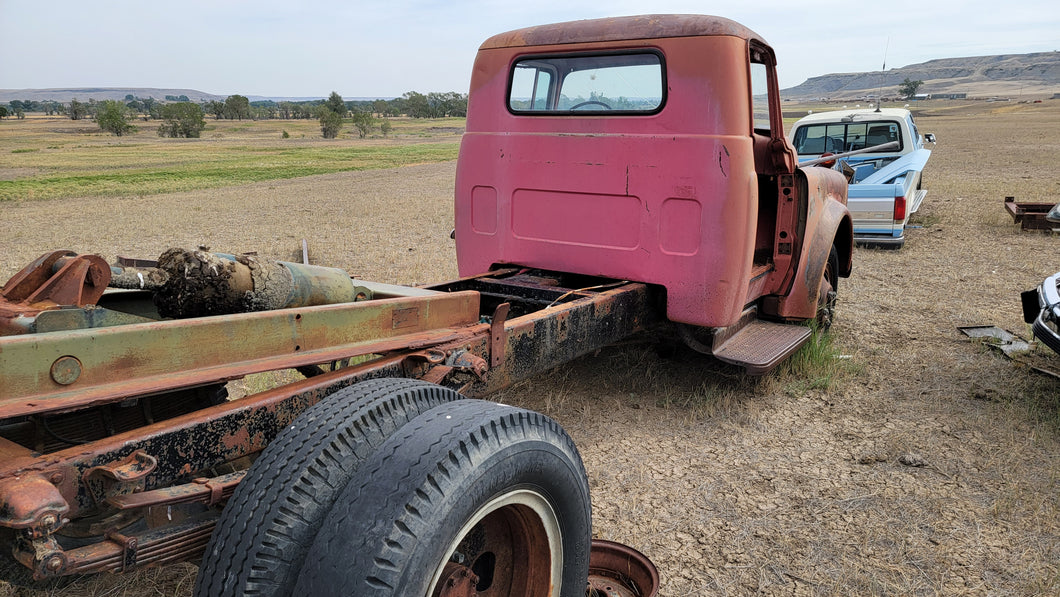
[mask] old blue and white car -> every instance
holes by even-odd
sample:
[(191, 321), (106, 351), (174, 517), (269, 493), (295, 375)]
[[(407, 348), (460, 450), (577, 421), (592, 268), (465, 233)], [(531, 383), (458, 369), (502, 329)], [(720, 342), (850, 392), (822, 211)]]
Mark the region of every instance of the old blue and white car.
[(883, 108), (830, 111), (811, 114), (797, 121), (793, 126), (790, 137), (802, 163), (833, 154), (837, 160), (822, 163), (845, 172), (850, 184), (848, 206), (853, 219), (855, 241), (863, 245), (899, 248), (905, 243), (904, 231), (910, 215), (918, 210), (927, 192), (921, 188), (921, 174), (931, 153), (924, 142), (935, 144), (934, 136), (920, 134), (909, 110), (898, 108)]

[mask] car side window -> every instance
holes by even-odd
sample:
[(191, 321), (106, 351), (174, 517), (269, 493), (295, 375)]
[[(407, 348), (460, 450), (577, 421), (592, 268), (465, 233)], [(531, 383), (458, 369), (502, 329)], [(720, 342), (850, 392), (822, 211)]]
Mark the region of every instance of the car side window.
[(752, 62), (750, 71), (751, 77), (751, 93), (753, 120), (753, 128), (757, 132), (768, 135), (771, 127), (770, 122), (769, 103), (768, 70), (765, 64)]

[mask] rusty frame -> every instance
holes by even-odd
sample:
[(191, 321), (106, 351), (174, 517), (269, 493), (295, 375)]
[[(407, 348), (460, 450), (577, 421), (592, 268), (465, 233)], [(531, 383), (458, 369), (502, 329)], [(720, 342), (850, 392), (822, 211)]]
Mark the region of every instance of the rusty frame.
[(0, 419), (32, 414), (57, 413), (141, 395), (235, 379), (253, 373), (302, 366), (409, 347), (421, 343), (437, 343), (439, 338), (459, 336), (461, 329), (478, 321), (478, 294), (467, 292), (389, 299), (304, 308), (147, 323), (55, 333), (13, 336), (0, 339), (4, 357), (0, 362)]
[[(482, 396), (621, 339), (659, 321), (659, 298), (647, 285), (624, 283), (595, 293), (513, 283), (475, 278), (437, 286), (423, 295), (330, 306), (8, 338), (3, 339), (5, 367), (11, 345), (19, 359), (48, 361), (54, 354), (68, 356), (93, 337), (118, 338), (142, 349), (154, 340), (166, 347), (143, 364), (148, 375), (123, 382), (87, 377), (73, 384), (93, 397), (91, 401), (46, 379), (53, 392), (24, 393), (18, 398), (5, 395), (0, 407), (3, 414), (54, 412), (200, 383), (221, 381), (253, 372), (323, 362), (360, 354), (380, 355), (367, 362), (322, 374), (240, 399), (41, 456), (8, 440), (0, 441), (0, 513), (0, 525), (17, 530), (16, 557), (39, 578), (103, 571), (116, 571), (198, 557), (220, 512), (217, 508), (137, 535), (125, 535), (112, 528), (95, 544), (63, 551), (52, 534), (70, 519), (101, 512), (149, 512), (153, 508), (193, 503), (205, 506), (222, 504), (241, 479), (241, 474), (192, 479), (199, 472), (259, 452), (305, 409), (344, 386), (373, 377), (414, 377), (448, 385), (470, 397)], [(221, 338), (237, 338), (232, 329), (252, 333), (274, 325), (285, 332), (263, 339), (268, 348), (248, 354), (230, 354)], [(508, 301), (518, 302), (526, 288), (569, 298), (546, 306), (523, 307), (524, 314), (508, 320)], [(160, 372), (165, 354), (209, 341), (219, 344), (183, 364), (189, 371)], [(120, 367), (114, 378), (137, 375), (116, 354), (101, 350), (102, 359), (85, 358), (91, 368)], [(476, 285), (487, 287), (496, 306), (481, 305)], [(38, 399), (59, 402), (59, 406), (42, 409)], [(45, 340), (43, 348), (25, 342), (30, 339)], [(479, 324), (480, 309), (493, 315)], [(160, 337), (160, 329), (173, 331), (170, 337)], [(291, 343), (303, 343), (304, 349), (292, 350)]]

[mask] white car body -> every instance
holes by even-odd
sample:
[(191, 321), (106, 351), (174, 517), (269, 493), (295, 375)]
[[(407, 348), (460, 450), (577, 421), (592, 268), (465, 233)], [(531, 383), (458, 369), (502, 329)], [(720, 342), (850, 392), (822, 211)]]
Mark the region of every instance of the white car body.
[(839, 159), (834, 167), (846, 173), (850, 184), (848, 206), (853, 219), (855, 241), (861, 244), (900, 248), (905, 242), (904, 230), (910, 215), (918, 210), (926, 194), (921, 188), (921, 173), (931, 153), (925, 146), (925, 141), (934, 143), (933, 135), (921, 136), (909, 110), (898, 108), (880, 108), (831, 111), (811, 114), (799, 120), (792, 127), (790, 138), (802, 162), (818, 158), (825, 154), (835, 154), (864, 149), (896, 141), (899, 147), (868, 152)]

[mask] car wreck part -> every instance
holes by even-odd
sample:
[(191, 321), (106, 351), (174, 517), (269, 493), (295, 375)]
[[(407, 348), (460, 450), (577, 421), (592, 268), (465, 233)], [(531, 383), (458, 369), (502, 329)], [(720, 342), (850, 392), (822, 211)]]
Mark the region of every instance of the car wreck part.
[(706, 329), (684, 324), (675, 324), (680, 338), (690, 348), (703, 354), (713, 355), (720, 360), (743, 367), (749, 375), (762, 375), (769, 372), (781, 361), (795, 352), (810, 339), (813, 330), (807, 326), (796, 326), (758, 319), (756, 307), (746, 310), (740, 320), (731, 327)]
[(995, 326), (967, 326), (957, 328), (960, 332), (973, 339), (987, 340), (990, 347), (999, 350), (1007, 356), (1027, 351), (1031, 348), (1029, 343), (1008, 331)]
[(1053, 203), (1031, 202), (1017, 202), (1014, 196), (1005, 196), (1004, 201), (1004, 207), (1015, 223), (1020, 224), (1021, 230), (1028, 231), (1032, 230), (1056, 232), (1060, 230), (1060, 210), (1057, 209), (1060, 205)]
[(370, 291), (357, 285), (346, 272), (340, 269), (262, 259), (251, 255), (232, 256), (200, 250), (192, 251), (173, 248), (163, 253), (158, 259), (158, 269), (165, 273), (165, 282), (155, 290), (154, 301), (162, 317), (185, 318), (353, 302), (372, 298)]
[(660, 579), (658, 571), (653, 563), (638, 551), (630, 547), (610, 541), (593, 539), (589, 570), (589, 585), (585, 597), (655, 597), (659, 591)]
[[(421, 377), (460, 388), (466, 396), (484, 395), (658, 322), (657, 297), (649, 286), (510, 269), (423, 289), (372, 284), (377, 299), (353, 303), (117, 326), (111, 328), (4, 338), (0, 375), (16, 383), (38, 361), (33, 352), (55, 348), (80, 362), (80, 374), (68, 386), (34, 387), (11, 383), (0, 397), (0, 415), (11, 427), (0, 427), (0, 449), (6, 457), (0, 471), (8, 481), (0, 486), (0, 501), (22, 493), (23, 482), (48, 481), (63, 498), (45, 501), (69, 508), (56, 532), (47, 536), (51, 518), (39, 507), (28, 515), (0, 522), (27, 537), (17, 541), (20, 564), (7, 558), (5, 576), (20, 583), (90, 572), (116, 572), (142, 566), (194, 558), (203, 551), (217, 517), (216, 505), (223, 504), (244, 473), (199, 473), (258, 453), (304, 409), (345, 385), (372, 377)], [(137, 354), (137, 370), (149, 378), (156, 347), (159, 354), (156, 392), (174, 392), (186, 385), (205, 388), (250, 373), (363, 356), (368, 360), (231, 402), (211, 402), (164, 420), (159, 409), (169, 401), (148, 404), (165, 393), (145, 398), (146, 385), (114, 382), (124, 354)], [(248, 324), (254, 320), (265, 330), (294, 329), (300, 336), (285, 338), (250, 330), (239, 333), (259, 340), (234, 353), (210, 337)], [(142, 413), (141, 422), (88, 438), (73, 434), (74, 425), (95, 416), (106, 422), (128, 412)], [(51, 429), (79, 443), (57, 443), (41, 457), (48, 463), (42, 471), (33, 450), (36, 440), (13, 431)], [(83, 335), (94, 340), (87, 351), (67, 342)], [(173, 371), (172, 354), (182, 354), (194, 360)], [(71, 544), (63, 537), (76, 529), (82, 548)], [(146, 475), (123, 472), (129, 467), (145, 469), (154, 468)], [(403, 291), (410, 295), (381, 300), (379, 288), (391, 296)], [(190, 353), (171, 350), (179, 345), (199, 347)], [(326, 324), (328, 316), (353, 318)], [(132, 445), (144, 453), (129, 460)], [(50, 417), (43, 425), (25, 417)], [(315, 339), (319, 332), (342, 336)], [(36, 539), (26, 529), (41, 528)], [(349, 334), (369, 334), (359, 341)]]
[(1021, 299), (1025, 321), (1032, 324), (1032, 334), (1055, 352), (1060, 353), (1060, 288), (1060, 272), (1046, 278), (1038, 288), (1021, 293)]
[[(1040, 373), (1060, 379), (1060, 369), (1030, 353), (1034, 345), (1011, 333), (996, 326), (969, 326), (967, 327), (959, 327), (958, 330), (971, 338), (981, 340), (989, 347), (1000, 352), (1009, 358)], [(1053, 344), (1046, 343), (1051, 349)], [(1039, 337), (1044, 343), (1046, 341)]]

